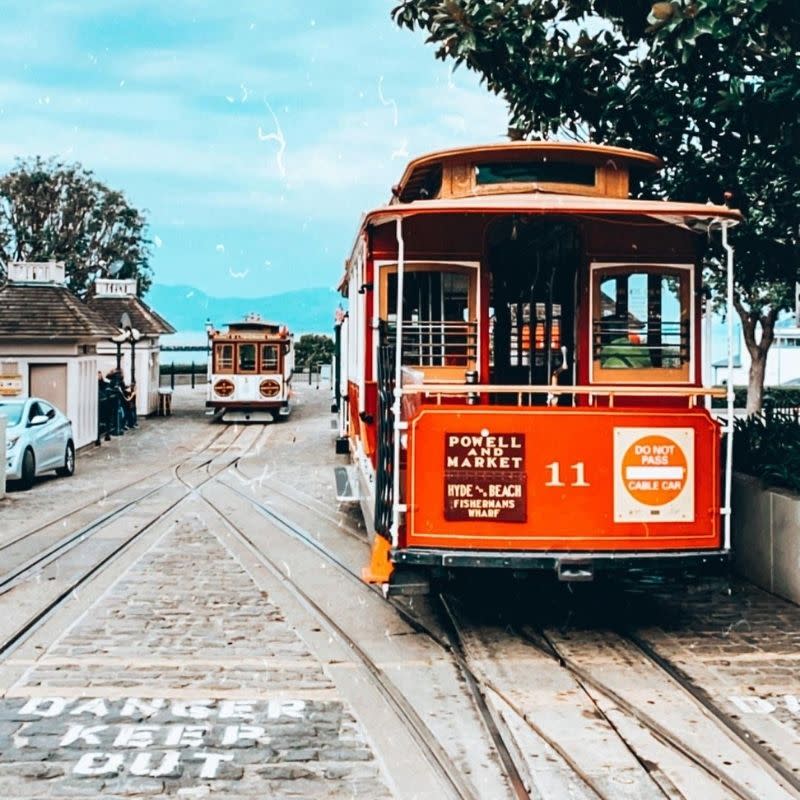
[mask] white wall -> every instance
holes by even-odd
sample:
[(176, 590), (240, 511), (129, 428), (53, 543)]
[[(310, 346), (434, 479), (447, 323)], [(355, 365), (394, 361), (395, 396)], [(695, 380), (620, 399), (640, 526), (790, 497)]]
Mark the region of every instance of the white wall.
[[(22, 380), (22, 396), (27, 397), (31, 364), (67, 365), (66, 408), (60, 410), (66, 414), (72, 422), (76, 449), (96, 440), (97, 430), (98, 399), (97, 380), (98, 361), (94, 354), (82, 356), (64, 354), (65, 350), (77, 350), (74, 346), (70, 348), (53, 346), (47, 355), (23, 356), (19, 355), (19, 349), (4, 348), (7, 352), (0, 351), (0, 355), (6, 355), (17, 362)], [(31, 347), (35, 351), (42, 348)]]

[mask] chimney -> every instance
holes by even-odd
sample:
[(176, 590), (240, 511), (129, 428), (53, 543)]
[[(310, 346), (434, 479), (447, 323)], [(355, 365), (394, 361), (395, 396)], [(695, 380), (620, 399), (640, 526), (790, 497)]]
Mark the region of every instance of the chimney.
[(106, 297), (135, 297), (137, 294), (137, 288), (138, 284), (136, 279), (110, 279), (102, 278), (95, 281), (94, 288), (95, 292), (94, 294), (95, 298)]
[(8, 264), (7, 272), (9, 284), (22, 284), (51, 285), (64, 287), (66, 285), (65, 268), (63, 262), (48, 261), (50, 262), (12, 262)]

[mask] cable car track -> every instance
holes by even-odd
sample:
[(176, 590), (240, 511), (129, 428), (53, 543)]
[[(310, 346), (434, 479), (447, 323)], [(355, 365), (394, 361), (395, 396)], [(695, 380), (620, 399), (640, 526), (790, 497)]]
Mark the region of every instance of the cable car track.
[[(487, 727), (496, 729), (490, 734), (495, 742), (502, 741), (504, 735), (482, 697), (482, 689), (488, 688), (495, 692), (521, 717), (534, 733), (560, 756), (591, 793), (601, 798), (612, 798), (570, 758), (567, 751), (537, 726), (533, 726), (504, 694), (501, 687), (488, 684), (471, 667), (458, 639), (449, 635), (441, 636), (394, 598), (383, 598), (400, 613), (404, 620), (448, 651), (457, 662), (469, 686), (484, 721), (492, 720)], [(593, 682), (581, 673), (573, 673), (553, 644), (543, 637), (537, 639), (525, 633), (517, 632), (525, 641), (558, 661), (576, 678), (582, 690), (588, 694), (581, 684), (583, 680), (638, 722), (658, 739), (719, 782), (739, 800), (756, 800), (758, 796), (703, 754), (688, 746), (648, 714), (598, 682)], [(697, 703), (701, 703), (728, 730), (732, 742), (754, 756), (785, 789), (787, 783), (796, 791), (800, 785), (797, 777), (753, 740), (746, 728), (737, 725), (709, 700), (698, 697), (702, 692), (684, 678), (676, 677), (671, 673), (678, 670), (656, 654), (658, 666), (667, 672)], [(254, 498), (223, 480), (217, 480), (219, 484), (233, 492), (286, 532), (321, 554), (362, 588), (368, 588), (354, 572), (332, 551), (284, 514)], [(650, 774), (653, 769), (627, 740), (589, 695), (591, 702), (638, 762)], [(659, 792), (666, 797), (686, 796), (675, 788), (667, 774), (650, 776)], [(622, 634), (650, 661), (656, 660), (650, 655), (651, 648), (631, 635)], [(281, 493), (289, 499), (331, 522), (330, 517), (286, 493)], [(453, 620), (446, 598), (440, 597), (446, 616)], [(375, 594), (384, 597), (377, 588), (369, 588)], [(514, 760), (509, 748), (505, 748), (509, 759)]]
[[(155, 472), (124, 484), (105, 494), (100, 500), (95, 499), (83, 505), (73, 509), (47, 522), (25, 532), (15, 538), (0, 544), (0, 553), (57, 524), (98, 504), (101, 500), (104, 502), (132, 487), (149, 479), (163, 471), (175, 469), (176, 464), (171, 464), (163, 467)], [(226, 431), (222, 429), (212, 437), (201, 449), (188, 454), (180, 463), (184, 463), (211, 448)], [(122, 511), (147, 496), (148, 492), (122, 506), (118, 511)]]
[[(171, 466), (172, 477), (127, 505), (126, 509), (141, 502), (178, 481), (186, 489), (182, 494), (99, 559), (68, 582), (67, 586), (0, 643), (0, 661), (6, 658), (31, 635), (78, 589), (122, 554), (144, 534), (160, 522), (178, 506), (193, 495), (206, 483), (213, 480), (223, 471), (230, 468), (243, 454), (239, 453), (214, 473), (210, 473), (195, 485), (190, 484), (180, 474), (180, 469), (191, 457)], [(3, 577), (4, 594), (8, 594), (45, 566), (53, 563), (85, 542), (117, 517), (117, 512), (95, 521), (77, 534), (72, 535), (41, 556)], [(239, 441), (246, 428), (242, 428), (226, 446), (222, 453), (217, 454), (211, 461), (219, 459)], [(256, 444), (257, 438), (247, 449)]]
[[(453, 761), (408, 700), (388, 675), (350, 635), (301, 587), (278, 566), (243, 530), (230, 520), (216, 504), (205, 496), (201, 495), (206, 503), (245, 544), (250, 552), (304, 605), (313, 612), (314, 616), (336, 635), (357, 658), (369, 675), (374, 685), (406, 725), (412, 735), (445, 782), (449, 784), (460, 800), (480, 800), (480, 794), (462, 774), (462, 768)], [(266, 512), (273, 522), (278, 522), (282, 515), (267, 510), (251, 499), (253, 505)], [(291, 521), (283, 519), (279, 526), (286, 528), (291, 526)], [(333, 559), (334, 563), (353, 575), (340, 561)], [(321, 552), (327, 554), (326, 548), (318, 548)], [(236, 493), (248, 499), (242, 492)]]
[[(538, 630), (536, 636), (525, 630), (515, 630), (516, 634), (533, 647), (557, 661), (572, 677), (600, 714), (614, 727), (608, 717), (595, 700), (587, 686), (621, 709), (652, 733), (657, 739), (666, 744), (705, 772), (714, 780), (722, 784), (740, 800), (760, 800), (761, 796), (748, 788), (704, 754), (689, 746), (676, 734), (657, 721), (651, 714), (628, 700), (565, 653), (545, 630)], [(744, 750), (769, 771), (773, 778), (786, 789), (786, 782), (795, 790), (800, 789), (797, 777), (788, 772), (785, 768), (753, 741), (752, 734), (743, 727), (726, 718), (722, 710), (709, 701), (701, 702), (696, 695), (697, 687), (688, 685), (689, 681), (677, 679), (665, 660), (649, 648), (640, 646), (633, 637), (621, 635), (622, 640), (630, 644), (650, 662), (661, 670), (689, 696), (695, 705), (700, 704), (712, 717), (717, 726), (724, 726), (724, 731), (733, 744)], [(642, 763), (633, 746), (618, 732), (621, 738)]]
[[(121, 516), (132, 507), (136, 506), (169, 486), (179, 475), (179, 469), (192, 459), (212, 446), (218, 440), (219, 434), (199, 451), (190, 454), (178, 463), (163, 468), (160, 472), (169, 470), (171, 474), (169, 478), (111, 511), (86, 524), (6, 573), (0, 576), (0, 598), (38, 567), (43, 567), (58, 557), (68, 552), (83, 541)], [(23, 535), (5, 545), (0, 550), (6, 549), (27, 539), (37, 533), (55, 524), (56, 520)], [(118, 493), (152, 476), (147, 476), (122, 487), (113, 493)], [(240, 430), (226, 447), (231, 448), (243, 434)], [(76, 511), (91, 507), (95, 503), (89, 503)], [(193, 471), (204, 465), (198, 465)]]

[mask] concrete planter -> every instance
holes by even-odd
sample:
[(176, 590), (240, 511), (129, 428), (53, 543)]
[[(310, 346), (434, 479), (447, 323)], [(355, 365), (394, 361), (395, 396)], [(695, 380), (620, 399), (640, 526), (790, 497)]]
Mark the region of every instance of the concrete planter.
[(733, 566), (738, 573), (762, 588), (800, 605), (800, 496), (787, 490), (768, 488), (757, 478), (734, 472), (732, 499), (733, 512), (732, 531)]

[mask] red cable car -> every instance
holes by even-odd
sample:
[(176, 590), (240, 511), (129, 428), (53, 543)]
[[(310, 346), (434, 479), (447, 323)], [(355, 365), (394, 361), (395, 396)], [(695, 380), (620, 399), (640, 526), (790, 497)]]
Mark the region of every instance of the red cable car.
[(725, 206), (630, 199), (630, 186), (637, 177), (662, 166), (654, 155), (614, 147), (543, 142), (456, 149), (431, 154), (410, 162), (388, 205), (364, 216), (341, 286), (350, 306), (337, 331), (340, 441), (352, 454), (349, 482), (362, 505), (372, 538), (372, 557), (363, 577), (400, 591), (423, 587), (430, 576), (464, 568), (553, 569), (562, 580), (586, 580), (603, 570), (722, 563), (729, 548), (730, 475), (721, 476), (720, 445), (727, 428), (709, 414), (707, 401), (721, 390), (704, 388), (701, 359), (701, 233), (719, 228), (727, 248), (727, 231), (741, 216)]

